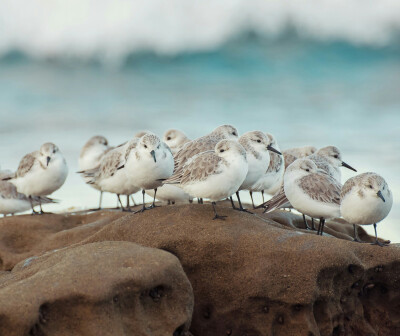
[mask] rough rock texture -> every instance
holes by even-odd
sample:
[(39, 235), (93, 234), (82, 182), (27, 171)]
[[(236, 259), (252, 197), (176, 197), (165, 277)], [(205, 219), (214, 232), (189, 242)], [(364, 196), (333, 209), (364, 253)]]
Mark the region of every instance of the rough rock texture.
[[(352, 242), (352, 226), (342, 221), (328, 222), (325, 227), (326, 236), (321, 237), (305, 229), (301, 217), (284, 211), (278, 211), (268, 215), (241, 213), (219, 204), (219, 214), (229, 216), (225, 221), (211, 220), (213, 215), (211, 205), (193, 205), (165, 206), (138, 214), (124, 214), (113, 212), (103, 212), (87, 215), (48, 215), (40, 217), (23, 216), (0, 220), (0, 256), (3, 261), (2, 270), (10, 269), (18, 262), (32, 255), (39, 255), (45, 251), (68, 246), (110, 241), (128, 241), (169, 251), (179, 259), (193, 287), (195, 302), (191, 331), (195, 336), (232, 335), (238, 336), (277, 335), (400, 335), (400, 246), (381, 247)], [(374, 241), (359, 227), (358, 232), (361, 240)], [(22, 237), (36, 237), (37, 230), (42, 230), (41, 237), (33, 242)], [(0, 274), (0, 280), (9, 276)], [(11, 286), (12, 280), (6, 279)]]
[(193, 294), (191, 286), (177, 258), (169, 253), (128, 242), (101, 242), (49, 252), (39, 257), (33, 257), (16, 265), (12, 271), (0, 277), (0, 335), (34, 335), (38, 336), (49, 335), (152, 335), (156, 336), (173, 335), (184, 335), (189, 328), (193, 309)]

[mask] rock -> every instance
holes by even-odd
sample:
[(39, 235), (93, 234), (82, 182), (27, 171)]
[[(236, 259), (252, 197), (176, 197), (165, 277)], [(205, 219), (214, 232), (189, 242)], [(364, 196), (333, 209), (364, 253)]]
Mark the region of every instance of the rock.
[[(400, 246), (381, 247), (352, 242), (352, 226), (340, 220), (328, 222), (325, 227), (326, 236), (320, 237), (313, 232), (304, 230), (302, 218), (293, 213), (278, 211), (268, 215), (241, 213), (233, 210), (222, 204), (218, 208), (221, 215), (229, 215), (225, 221), (211, 220), (213, 215), (211, 204), (160, 207), (140, 214), (120, 214), (104, 212), (81, 217), (85, 224), (75, 224), (69, 229), (44, 235), (41, 242), (33, 245), (31, 251), (25, 251), (22, 258), (15, 249), (15, 244), (4, 250), (4, 236), (0, 236), (0, 255), (5, 261), (3, 269), (10, 269), (16, 260), (21, 261), (29, 255), (36, 256), (47, 250), (68, 246), (72, 243), (78, 245), (109, 241), (128, 241), (165, 250), (177, 256), (193, 287), (195, 302), (191, 331), (195, 336), (232, 335), (236, 336), (277, 335), (400, 335)], [(15, 232), (24, 235), (18, 227), (20, 222), (25, 222), (24, 227), (27, 231), (32, 217), (25, 217), (13, 222)], [(370, 242), (374, 240), (360, 227), (359, 237)], [(97, 222), (100, 217), (103, 222), (92, 229), (87, 228), (91, 219)], [(58, 217), (60, 222), (73, 222), (75, 216)], [(48, 219), (57, 223), (57, 216)], [(0, 232), (6, 226), (3, 221)]]
[(142, 246), (128, 242), (106, 242), (108, 241), (61, 249), (17, 264), (12, 271), (0, 276), (0, 334), (12, 336), (23, 335), (125, 335), (146, 336), (185, 335), (190, 325), (193, 307), (193, 294), (191, 286), (177, 258), (167, 252)]

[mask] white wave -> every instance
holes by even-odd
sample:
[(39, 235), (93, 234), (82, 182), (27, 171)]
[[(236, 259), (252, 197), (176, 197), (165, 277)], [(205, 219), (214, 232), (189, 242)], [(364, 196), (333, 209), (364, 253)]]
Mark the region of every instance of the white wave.
[(0, 0), (0, 56), (14, 50), (20, 51), (30, 56), (39, 58), (68, 57), (86, 59), (94, 58), (106, 61), (117, 61), (136, 51), (150, 50), (160, 54), (174, 54), (190, 51), (201, 51), (213, 49), (243, 32), (251, 31), (264, 36), (275, 37), (288, 29), (293, 29), (301, 36), (321, 40), (342, 40), (358, 45), (387, 46), (400, 29), (400, 1), (396, 0), (223, 0), (86, 0)]

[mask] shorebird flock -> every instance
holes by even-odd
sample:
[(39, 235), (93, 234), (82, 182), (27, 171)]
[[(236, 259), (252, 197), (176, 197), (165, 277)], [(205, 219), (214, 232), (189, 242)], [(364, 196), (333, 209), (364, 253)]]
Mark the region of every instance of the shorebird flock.
[[(162, 140), (155, 134), (149, 131), (137, 133), (132, 139), (118, 146), (111, 147), (104, 136), (93, 136), (82, 148), (79, 158), (79, 172), (86, 183), (100, 192), (99, 210), (101, 206), (103, 192), (116, 194), (121, 210), (139, 213), (155, 208), (155, 199), (172, 204), (183, 202), (192, 202), (195, 197), (201, 204), (205, 198), (211, 202), (216, 220), (227, 217), (217, 213), (216, 201), (230, 199), (233, 209), (254, 214), (249, 210), (244, 208), (240, 198), (240, 191), (249, 191), (254, 209), (263, 208), (265, 213), (281, 208), (293, 208), (302, 214), (306, 229), (315, 230), (314, 219), (320, 220), (317, 234), (322, 235), (326, 219), (342, 217), (354, 226), (354, 240), (360, 242), (356, 230), (356, 225), (374, 225), (376, 239), (374, 244), (385, 246), (377, 238), (376, 224), (384, 219), (391, 210), (393, 199), (391, 191), (383, 178), (375, 173), (368, 172), (354, 176), (341, 185), (341, 167), (357, 171), (342, 160), (342, 155), (338, 147), (330, 146), (318, 149), (312, 146), (293, 148), (282, 151), (273, 135), (259, 131), (250, 131), (239, 136), (237, 129), (230, 125), (222, 125), (207, 135), (191, 140), (180, 130), (170, 130), (165, 133)], [(44, 143), (39, 150), (23, 156), (16, 172), (0, 171), (0, 211), (4, 216), (32, 209), (32, 214), (43, 214), (42, 205), (56, 202), (48, 197), (63, 185), (68, 173), (67, 163), (57, 146), (51, 143)], [(133, 211), (130, 202), (131, 196), (141, 190), (143, 201), (139, 210)], [(262, 192), (263, 203), (256, 206), (253, 199), (253, 192)], [(153, 197), (153, 203), (148, 207), (145, 203), (145, 193)], [(272, 197), (265, 203), (263, 194), (267, 194)], [(233, 197), (236, 193), (238, 203), (236, 207)], [(310, 217), (312, 226), (308, 225), (306, 215)], [(126, 204), (122, 203), (121, 196), (126, 196)], [(40, 211), (34, 209), (38, 206)]]

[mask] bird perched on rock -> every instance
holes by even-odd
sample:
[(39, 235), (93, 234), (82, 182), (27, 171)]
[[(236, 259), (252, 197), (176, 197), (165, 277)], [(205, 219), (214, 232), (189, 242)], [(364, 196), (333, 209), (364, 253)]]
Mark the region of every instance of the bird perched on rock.
[[(262, 194), (263, 202), (264, 204), (264, 191), (268, 194), (273, 195), (279, 190), (283, 182), (283, 178), (285, 167), (284, 157), (280, 154), (273, 151), (269, 151), (270, 158), (270, 162), (268, 167), (266, 171), (262, 177), (254, 184), (253, 189), (256, 190), (260, 190)], [(271, 147), (278, 151), (281, 151), (275, 138), (272, 134), (266, 133), (265, 134), (269, 140)]]
[(374, 225), (375, 235), (376, 240), (374, 244), (381, 246), (387, 245), (379, 242), (377, 236), (377, 231), (376, 227), (378, 222), (382, 221), (389, 213), (392, 207), (393, 201), (393, 197), (388, 185), (384, 179), (379, 174), (368, 172), (353, 177), (346, 181), (342, 188), (341, 195), (340, 209), (342, 217), (348, 222), (354, 225), (354, 241), (360, 241), (356, 233), (356, 224), (361, 225)]
[[(79, 170), (82, 171), (89, 170), (95, 168), (100, 165), (101, 159), (106, 153), (112, 149), (108, 144), (108, 140), (103, 136), (94, 136), (88, 140), (81, 150), (79, 160)], [(96, 189), (100, 191), (100, 196), (99, 205), (98, 209), (101, 209), (102, 200), (102, 196), (103, 192), (97, 184), (93, 183), (92, 184), (88, 183), (91, 179), (83, 177), (86, 183)]]
[[(139, 139), (137, 143), (127, 156), (126, 162), (124, 166), (124, 170), (128, 171), (126, 183), (129, 185), (136, 186), (140, 189), (142, 189), (143, 201), (142, 209), (138, 211), (142, 212), (148, 209), (155, 207), (155, 201), (158, 187), (162, 186), (162, 180), (169, 178), (172, 175), (174, 167), (174, 159), (171, 151), (167, 145), (163, 142), (160, 139), (157, 135), (151, 133), (145, 135)], [(154, 189), (154, 197), (152, 206), (146, 209), (144, 202), (144, 197), (146, 189)]]
[(211, 199), (215, 215), (213, 219), (223, 219), (227, 216), (218, 215), (215, 202), (225, 198), (229, 197), (236, 192), (246, 177), (248, 170), (248, 166), (246, 158), (246, 151), (239, 143), (233, 140), (221, 140), (216, 145), (214, 151), (207, 151), (197, 155), (170, 178), (164, 181), (165, 184), (179, 184), (184, 191), (193, 196), (199, 198), (206, 198)]
[[(340, 183), (341, 177), (340, 167), (345, 167), (354, 171), (357, 171), (342, 160), (342, 155), (340, 151), (337, 147), (333, 146), (328, 146), (322, 148), (318, 150), (313, 154), (307, 157), (315, 163), (318, 169), (327, 174), (336, 180)], [(280, 208), (284, 208), (291, 207), (290, 203), (286, 195), (283, 186), (270, 200), (258, 206), (266, 208), (265, 212), (270, 212), (276, 209)], [(307, 222), (303, 214), (303, 218), (307, 229), (309, 229)]]
[[(57, 146), (52, 143), (46, 143), (41, 146), (39, 150), (25, 155), (21, 160), (18, 168), (15, 173), (3, 178), (3, 180), (8, 180), (13, 184), (14, 184), (18, 192), (27, 195), (30, 201), (32, 210), (34, 214), (38, 213), (34, 210), (33, 197), (36, 196), (46, 196), (51, 194), (62, 186), (67, 178), (68, 170), (67, 164), (65, 159)], [(44, 213), (39, 199), (40, 213)]]
[[(243, 207), (239, 195), (240, 190), (258, 191), (258, 189), (254, 189), (255, 185), (260, 178), (264, 176), (268, 168), (270, 161), (270, 150), (280, 155), (281, 153), (272, 147), (269, 139), (262, 131), (251, 131), (244, 134), (239, 138), (239, 142), (246, 150), (248, 165), (248, 172), (245, 179), (239, 188), (236, 193), (239, 203), (239, 211), (247, 211)], [(232, 206), (235, 210), (235, 207), (232, 199), (231, 200)]]
[(131, 172), (126, 169), (123, 169), (126, 163), (131, 150), (134, 149), (139, 140), (138, 138), (134, 137), (133, 139), (109, 151), (102, 157), (98, 166), (92, 169), (84, 170), (79, 172), (89, 181), (87, 183), (95, 185), (103, 192), (115, 193), (117, 195), (122, 211), (129, 210), (129, 204), (126, 210), (123, 206), (119, 195), (126, 195), (128, 196), (138, 191), (139, 187), (127, 183), (128, 176)]
[(317, 233), (323, 235), (324, 224), (326, 219), (340, 217), (340, 194), (342, 186), (339, 182), (329, 175), (320, 171), (315, 163), (308, 158), (298, 159), (287, 168), (284, 177), (284, 191), (291, 205), (298, 211), (313, 218), (320, 218), (320, 225)]

